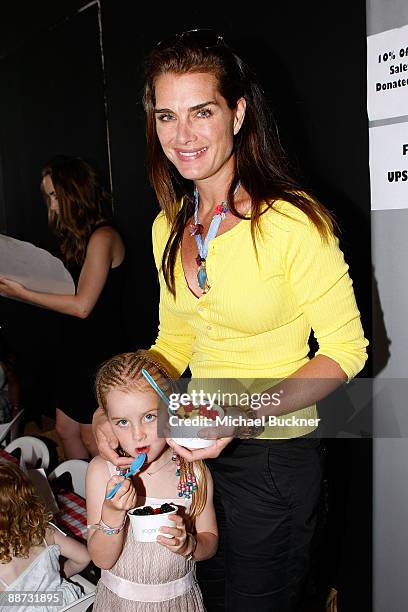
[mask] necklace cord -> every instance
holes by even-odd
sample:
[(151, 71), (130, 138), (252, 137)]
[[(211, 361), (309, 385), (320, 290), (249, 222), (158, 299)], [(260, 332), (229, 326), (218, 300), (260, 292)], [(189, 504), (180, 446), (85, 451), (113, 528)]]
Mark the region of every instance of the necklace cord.
[(157, 473), (167, 465), (173, 460), (172, 453), (171, 454), (171, 455), (168, 461), (167, 461), (161, 466), (156, 470), (153, 472), (149, 472), (146, 468), (146, 475), (147, 473), (150, 477), (151, 476)]
[[(228, 202), (224, 201), (215, 206), (213, 215), (203, 244), (202, 236), (203, 226), (199, 222), (198, 210), (199, 208), (199, 195), (197, 186), (194, 187), (194, 225), (192, 225), (190, 234), (195, 237), (198, 253), (196, 260), (198, 268), (197, 277), (198, 283), (204, 294), (210, 289), (206, 268), (206, 261), (208, 254), (209, 243), (217, 234), (221, 223), (225, 218), (228, 211)], [(235, 196), (240, 186), (240, 182), (238, 182), (234, 191)]]

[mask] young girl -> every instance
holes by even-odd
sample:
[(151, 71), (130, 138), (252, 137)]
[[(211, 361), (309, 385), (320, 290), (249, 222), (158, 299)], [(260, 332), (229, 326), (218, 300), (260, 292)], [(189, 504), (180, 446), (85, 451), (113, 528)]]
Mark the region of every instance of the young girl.
[[(97, 456), (90, 463), (87, 474), (87, 512), (89, 527), (88, 549), (94, 563), (102, 569), (93, 611), (98, 612), (104, 610), (150, 612), (196, 612), (204, 610), (201, 593), (195, 579), (195, 561), (206, 559), (215, 554), (218, 542), (218, 535), (213, 502), (213, 487), (210, 474), (202, 462), (190, 464), (174, 455), (166, 440), (158, 436), (158, 414), (159, 398), (140, 372), (144, 367), (164, 390), (169, 390), (170, 382), (166, 371), (143, 351), (115, 356), (99, 369), (96, 380), (97, 397), (118, 437), (122, 451), (132, 457), (143, 451), (148, 456), (139, 473), (130, 480), (116, 474), (114, 465)], [(172, 502), (179, 506), (177, 514), (169, 517), (174, 521), (174, 527), (162, 527), (160, 531), (172, 537), (158, 536), (156, 542), (139, 542), (135, 540), (126, 512), (136, 506), (165, 503)], [(121, 480), (122, 485), (111, 500), (105, 500), (106, 494)]]
[[(54, 593), (62, 590), (63, 605), (67, 605), (82, 596), (80, 587), (65, 579), (83, 570), (89, 564), (90, 559), (86, 546), (52, 528), (48, 522), (51, 516), (36, 495), (32, 484), (26, 475), (13, 463), (0, 463), (0, 591), (14, 592), (27, 591)], [(35, 610), (39, 612), (56, 611), (55, 606), (36, 606)], [(16, 612), (22, 612), (31, 608), (26, 604), (11, 608)], [(65, 578), (61, 577), (60, 554), (65, 558), (62, 569)]]

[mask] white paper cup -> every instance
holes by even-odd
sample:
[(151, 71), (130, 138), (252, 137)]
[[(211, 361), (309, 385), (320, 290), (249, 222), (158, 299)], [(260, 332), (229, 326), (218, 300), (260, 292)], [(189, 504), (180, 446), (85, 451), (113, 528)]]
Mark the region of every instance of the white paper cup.
[[(206, 427), (217, 427), (217, 424), (213, 420), (202, 417), (193, 417), (191, 424), (184, 425), (184, 420), (189, 417), (178, 418), (178, 423), (173, 425), (170, 422), (170, 436), (176, 443), (189, 449), (197, 449), (210, 447), (215, 444), (216, 439), (208, 439), (197, 437), (198, 432)], [(221, 418), (224, 416), (224, 411), (220, 406), (214, 405), (213, 407)], [(199, 424), (194, 424), (194, 420), (199, 420)]]
[[(130, 513), (137, 508), (141, 508), (145, 506), (139, 506), (127, 512), (136, 541), (147, 542), (155, 542), (158, 535), (162, 535), (165, 537), (172, 537), (170, 534), (162, 533), (158, 530), (164, 526), (171, 527), (175, 527), (174, 521), (170, 520), (169, 516), (177, 513), (178, 509), (174, 504), (169, 504), (173, 506), (174, 510), (166, 513), (149, 515), (134, 515)], [(159, 508), (161, 504), (157, 505), (151, 504), (152, 509)]]

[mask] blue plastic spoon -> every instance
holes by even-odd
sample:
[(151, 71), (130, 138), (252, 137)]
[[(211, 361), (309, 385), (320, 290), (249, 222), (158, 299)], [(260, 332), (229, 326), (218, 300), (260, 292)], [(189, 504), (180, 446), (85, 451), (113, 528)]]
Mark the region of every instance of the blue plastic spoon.
[[(147, 456), (146, 453), (140, 453), (132, 462), (129, 470), (124, 477), (125, 479), (130, 477), (139, 471), (145, 461)], [(125, 481), (121, 481), (115, 485), (115, 486), (112, 490), (108, 492), (105, 499), (111, 499), (116, 493), (123, 483)]]
[(141, 371), (141, 372), (146, 379), (153, 388), (165, 403), (167, 406), (169, 410), (169, 413), (172, 414), (170, 407), (169, 409), (170, 404), (170, 401), (166, 394), (163, 391), (158, 385), (149, 373), (143, 367)]

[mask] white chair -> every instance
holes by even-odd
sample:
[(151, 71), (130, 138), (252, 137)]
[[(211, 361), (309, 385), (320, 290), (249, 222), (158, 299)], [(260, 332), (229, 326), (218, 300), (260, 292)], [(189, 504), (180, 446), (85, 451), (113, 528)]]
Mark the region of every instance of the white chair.
[(88, 608), (95, 600), (95, 592), (92, 593), (86, 594), (82, 597), (74, 602), (60, 609), (59, 608), (59, 612), (64, 612), (68, 611), (73, 612), (86, 612)]
[(0, 424), (0, 445), (4, 447), (6, 442), (10, 442), (16, 439), (19, 425), (23, 418), (24, 410), (20, 410), (12, 420), (8, 423)]
[(96, 585), (80, 574), (76, 574), (72, 576), (69, 580), (79, 585), (83, 588), (84, 594), (86, 595), (94, 593), (96, 589)]
[(73, 489), (73, 491), (83, 498), (86, 498), (85, 487), (85, 479), (88, 466), (88, 462), (80, 459), (71, 459), (65, 461), (60, 464), (48, 475), (48, 479), (51, 480), (58, 477), (67, 472), (71, 474)]
[(27, 475), (35, 489), (36, 493), (45, 504), (48, 511), (54, 516), (59, 512), (59, 508), (44, 469), (40, 468), (29, 468), (27, 471)]
[[(41, 439), (31, 436), (22, 436), (14, 440), (3, 449), (10, 453), (18, 448), (21, 449), (21, 459), (27, 468), (34, 467), (38, 467), (47, 470), (50, 458), (47, 445)], [(38, 465), (37, 465), (39, 458), (42, 462)]]

